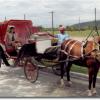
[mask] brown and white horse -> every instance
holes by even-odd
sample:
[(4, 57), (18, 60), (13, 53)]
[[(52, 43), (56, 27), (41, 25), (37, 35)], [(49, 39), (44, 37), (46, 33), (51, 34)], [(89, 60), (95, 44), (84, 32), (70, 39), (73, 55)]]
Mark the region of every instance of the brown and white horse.
[[(66, 59), (68, 60), (67, 65), (65, 62), (62, 62), (61, 65), (61, 85), (64, 85), (63, 77), (64, 75), (64, 68), (65, 64), (66, 64), (67, 80), (70, 84), (71, 83), (70, 78), (70, 73), (71, 65), (74, 64), (82, 66), (86, 66), (88, 69), (89, 80), (89, 84), (88, 89), (89, 89), (88, 96), (92, 96), (92, 94), (96, 94), (96, 81), (98, 70), (99, 72), (100, 63), (96, 58), (96, 51), (100, 51), (99, 50), (100, 37), (96, 37), (95, 40), (96, 40), (95, 43), (93, 39), (93, 41), (87, 41), (84, 47), (83, 44), (84, 43), (77, 41), (79, 40), (74, 40), (70, 39), (63, 42), (61, 46), (61, 49), (60, 60), (66, 60)], [(93, 90), (91, 90), (92, 88), (93, 87)], [(92, 85), (93, 83), (93, 86)]]

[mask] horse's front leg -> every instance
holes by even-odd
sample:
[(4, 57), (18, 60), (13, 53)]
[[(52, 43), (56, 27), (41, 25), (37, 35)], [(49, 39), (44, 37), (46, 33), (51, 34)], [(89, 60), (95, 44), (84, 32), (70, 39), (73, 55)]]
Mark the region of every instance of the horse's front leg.
[(68, 86), (71, 86), (72, 83), (70, 79), (70, 70), (72, 65), (73, 64), (69, 63), (68, 64), (66, 67), (66, 72), (67, 76)]
[(96, 79), (97, 75), (94, 75), (93, 78), (93, 88), (92, 93), (94, 94), (98, 93), (96, 91), (96, 86), (95, 88), (96, 84)]
[(61, 87), (64, 86), (64, 78), (63, 80), (64, 72), (64, 67), (65, 63), (61, 63)]
[(92, 92), (91, 88), (93, 79), (93, 68), (88, 67), (90, 68), (88, 68), (89, 74), (89, 83), (88, 90), (89, 88), (88, 92), (88, 96), (92, 96)]

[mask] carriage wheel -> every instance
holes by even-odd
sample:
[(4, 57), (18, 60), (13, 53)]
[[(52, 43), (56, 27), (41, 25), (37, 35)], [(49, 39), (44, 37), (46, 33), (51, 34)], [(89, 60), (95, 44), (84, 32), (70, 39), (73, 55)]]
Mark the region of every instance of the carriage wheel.
[(24, 72), (27, 79), (28, 80), (33, 83), (34, 82), (37, 80), (38, 76), (38, 67), (33, 64), (31, 60), (26, 60), (26, 62), (24, 68)]

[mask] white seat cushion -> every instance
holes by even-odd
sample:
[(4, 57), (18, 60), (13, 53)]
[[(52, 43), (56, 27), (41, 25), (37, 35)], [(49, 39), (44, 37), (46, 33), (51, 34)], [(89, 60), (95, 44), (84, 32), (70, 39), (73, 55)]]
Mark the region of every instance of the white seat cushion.
[(47, 48), (51, 47), (51, 40), (49, 39), (47, 40), (40, 40), (36, 41), (36, 45), (37, 53), (44, 53), (44, 52)]

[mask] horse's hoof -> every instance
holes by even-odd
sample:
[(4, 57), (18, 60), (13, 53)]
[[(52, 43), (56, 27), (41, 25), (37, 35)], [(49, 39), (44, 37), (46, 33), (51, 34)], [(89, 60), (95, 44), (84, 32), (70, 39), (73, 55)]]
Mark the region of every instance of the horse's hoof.
[(95, 88), (94, 87), (92, 91), (93, 95), (96, 95), (97, 92)]
[(91, 90), (88, 90), (88, 96), (92, 96), (92, 94)]
[(65, 86), (64, 81), (62, 78), (61, 81), (60, 87), (64, 87)]
[(67, 84), (72, 85), (72, 82), (70, 81), (67, 82), (69, 83)]

